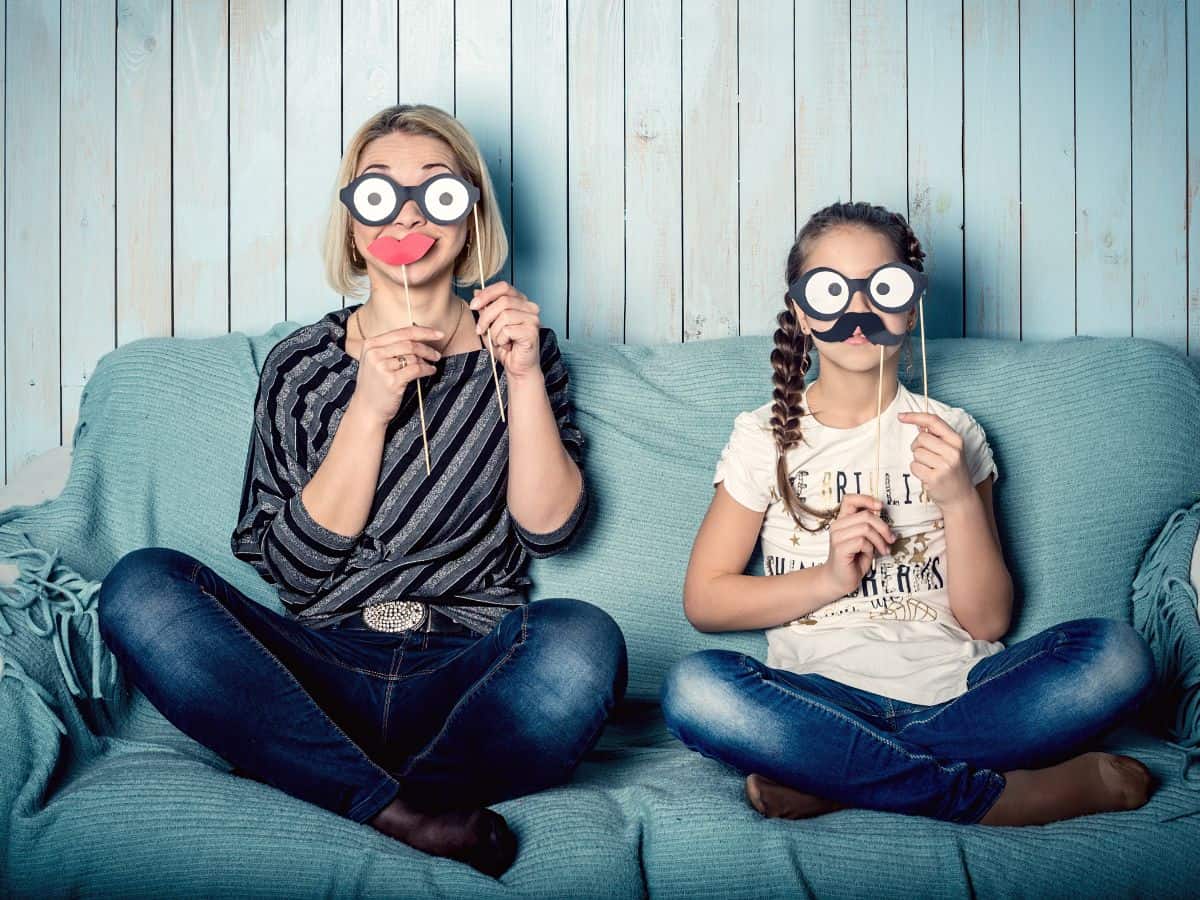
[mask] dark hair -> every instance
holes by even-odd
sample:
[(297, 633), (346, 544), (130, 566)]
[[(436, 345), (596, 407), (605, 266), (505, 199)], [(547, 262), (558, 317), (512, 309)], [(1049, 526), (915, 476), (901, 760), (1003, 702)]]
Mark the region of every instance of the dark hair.
[[(776, 474), (777, 490), (787, 510), (799, 527), (811, 532), (821, 531), (836, 517), (838, 506), (828, 510), (818, 510), (802, 502), (789, 483), (786, 461), (786, 452), (801, 441), (800, 419), (804, 415), (801, 400), (805, 376), (811, 366), (812, 337), (801, 332), (791, 301), (785, 293), (785, 308), (777, 317), (778, 327), (774, 335), (775, 348), (771, 354), (774, 389), (770, 422), (777, 450)], [(800, 231), (788, 256), (785, 278), (789, 286), (799, 278), (815, 241), (830, 230), (840, 226), (855, 226), (875, 231), (890, 240), (900, 260), (922, 272), (924, 251), (904, 216), (889, 211), (881, 206), (858, 202), (833, 204), (814, 213)], [(808, 528), (801, 520), (802, 511), (816, 518), (821, 522), (817, 528)], [(911, 348), (906, 334), (904, 346), (911, 355)]]

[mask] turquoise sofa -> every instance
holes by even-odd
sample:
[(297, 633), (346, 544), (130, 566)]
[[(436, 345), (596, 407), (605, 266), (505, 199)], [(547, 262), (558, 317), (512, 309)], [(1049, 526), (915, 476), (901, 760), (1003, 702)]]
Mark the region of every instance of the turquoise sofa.
[[(227, 763), (171, 726), (117, 670), (96, 629), (97, 584), (124, 553), (141, 546), (169, 546), (194, 554), (262, 603), (280, 608), (270, 587), (230, 552), (258, 372), (268, 350), (299, 324), (283, 322), (264, 335), (138, 340), (104, 356), (83, 394), (69, 479), (59, 498), (0, 513), (0, 556), (19, 565), (22, 577), (0, 594), (0, 896), (266, 896), (831, 897), (1196, 896), (1200, 863), (1200, 625), (1187, 569), (1200, 521), (1200, 371), (1178, 352), (1149, 341), (1076, 338), (1045, 344), (973, 339), (929, 341), (930, 394), (971, 412), (987, 430), (1002, 473), (995, 501), (1005, 554), (1017, 587), (1017, 608), (1009, 643), (1063, 620), (1098, 615), (1133, 622), (1152, 644), (1158, 669), (1158, 691), (1139, 719), (1106, 735), (1101, 746), (1136, 755), (1162, 782), (1143, 809), (1026, 828), (967, 826), (865, 810), (847, 810), (799, 823), (763, 819), (746, 804), (739, 775), (686, 749), (665, 732), (656, 702), (662, 676), (673, 661), (696, 649), (718, 646), (765, 654), (761, 633), (698, 634), (681, 613), (681, 584), (692, 539), (711, 495), (711, 472), (736, 414), (770, 396), (769, 338), (751, 337), (655, 347), (564, 344), (595, 502), (582, 537), (570, 552), (534, 563), (535, 597), (577, 596), (610, 610), (626, 633), (630, 662), (629, 697), (569, 785), (498, 805), (520, 838), (520, 856), (499, 882), (456, 862), (428, 857), (363, 826), (231, 773)], [(920, 359), (905, 383), (920, 392)]]

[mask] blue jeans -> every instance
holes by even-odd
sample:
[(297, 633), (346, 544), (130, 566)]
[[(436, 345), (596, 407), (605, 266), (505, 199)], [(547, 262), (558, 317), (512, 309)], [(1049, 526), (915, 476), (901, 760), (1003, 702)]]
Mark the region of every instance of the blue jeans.
[(624, 635), (609, 615), (594, 605), (571, 599), (547, 599), (514, 608), (486, 635), (418, 632), (384, 633), (362, 627), (314, 629), (252, 601), (192, 556), (167, 548), (143, 548), (124, 555), (100, 585), (99, 618), (101, 634), (131, 680), (172, 724), (228, 761), (242, 774), (350, 819), (364, 823), (398, 796), (426, 812), (487, 805), (563, 783), (598, 738), (612, 707), (623, 698), (628, 674)]
[(757, 773), (801, 791), (855, 807), (922, 815), (963, 824), (975, 824), (986, 814), (1007, 784), (1002, 771), (1043, 767), (1065, 759), (1139, 707), (1152, 689), (1156, 670), (1149, 646), (1129, 624), (1093, 617), (1063, 623), (981, 659), (969, 670), (966, 693), (937, 705), (904, 703), (814, 674), (797, 674), (768, 666), (741, 653), (706, 649), (683, 658), (669, 671), (662, 688), (662, 706), (668, 729), (687, 746), (746, 774)]

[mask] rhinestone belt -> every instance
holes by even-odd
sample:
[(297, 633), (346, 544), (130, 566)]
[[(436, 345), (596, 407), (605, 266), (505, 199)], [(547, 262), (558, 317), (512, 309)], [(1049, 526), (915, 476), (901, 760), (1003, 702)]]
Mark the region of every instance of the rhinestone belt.
[(386, 601), (363, 608), (362, 615), (364, 623), (373, 630), (388, 632), (404, 632), (414, 629), (425, 621), (427, 607), (422, 603), (411, 601)]

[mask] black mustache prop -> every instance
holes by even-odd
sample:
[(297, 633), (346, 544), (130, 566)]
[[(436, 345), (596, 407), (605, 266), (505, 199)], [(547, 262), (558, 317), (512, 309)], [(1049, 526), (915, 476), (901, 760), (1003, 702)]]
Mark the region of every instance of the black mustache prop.
[(863, 334), (871, 344), (896, 345), (903, 341), (903, 336), (891, 333), (878, 315), (872, 312), (846, 312), (827, 330), (823, 332), (813, 329), (813, 335), (824, 342), (841, 342), (852, 336), (856, 328), (860, 327)]

